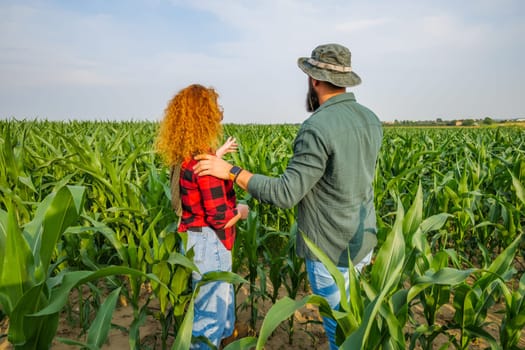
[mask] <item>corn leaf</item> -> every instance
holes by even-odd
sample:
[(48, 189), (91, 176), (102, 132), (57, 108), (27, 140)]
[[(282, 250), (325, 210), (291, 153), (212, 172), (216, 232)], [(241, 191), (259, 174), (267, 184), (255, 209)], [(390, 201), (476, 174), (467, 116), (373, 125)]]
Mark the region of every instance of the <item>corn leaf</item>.
[[(8, 220), (8, 215), (6, 211), (0, 209), (0, 282), (3, 269), (4, 260), (6, 248), (7, 240), (7, 236), (8, 226), (7, 228)], [(0, 304), (2, 304), (1, 301)]]
[(517, 177), (510, 171), (509, 172), (511, 175), (512, 179), (512, 183), (516, 193), (517, 198), (521, 201), (522, 204), (525, 204), (525, 190), (523, 186)]
[(245, 337), (231, 343), (226, 346), (223, 350), (240, 350), (251, 349), (255, 347), (257, 343), (257, 338), (255, 337)]
[(10, 207), (7, 214), (7, 223), (2, 223), (6, 230), (5, 254), (0, 257), (2, 261), (2, 270), (0, 270), (0, 295), (2, 298), (3, 308), (8, 315), (12, 314), (13, 310), (25, 292), (31, 288), (34, 283), (31, 275), (34, 270), (33, 259), (30, 249), (19, 228), (14, 209)]
[[(297, 310), (308, 304), (316, 305), (320, 307), (320, 312), (325, 316), (337, 319), (327, 302), (323, 297), (316, 295), (309, 295), (297, 301), (287, 297), (281, 299), (271, 307), (264, 319), (258, 337), (256, 349), (259, 350), (263, 349), (265, 343), (274, 330), (278, 327), (280, 323), (287, 319)], [(344, 315), (344, 313), (339, 313), (340, 315)]]
[(389, 289), (397, 283), (401, 277), (401, 273), (405, 257), (405, 245), (402, 228), (402, 224), (404, 220), (404, 214), (403, 207), (400, 201), (398, 201), (398, 208), (394, 225), (391, 232), (387, 236), (386, 240), (379, 249), (377, 253), (376, 259), (372, 267), (370, 282), (372, 286), (377, 292)]
[(88, 331), (87, 339), (87, 343), (96, 347), (100, 348), (104, 343), (107, 339), (108, 334), (111, 327), (111, 322), (121, 288), (117, 288), (117, 289), (110, 293), (104, 302), (98, 310), (95, 318)]
[(178, 331), (172, 346), (171, 350), (186, 350), (190, 348), (192, 334), (192, 330), (194, 314), (194, 308), (195, 294), (191, 299), (186, 314)]
[(64, 187), (59, 190), (54, 197), (50, 205), (47, 209), (43, 222), (43, 227), (41, 245), (39, 253), (41, 266), (44, 272), (48, 269), (53, 253), (59, 238), (66, 229), (78, 220), (80, 203), (84, 192), (82, 188), (76, 187)]
[(423, 208), (423, 196), (422, 187), (420, 182), (415, 196), (412, 205), (406, 214), (403, 220), (403, 232), (407, 237), (411, 237), (416, 231), (420, 225), (422, 220)]
[(100, 350), (100, 348), (96, 346), (90, 345), (86, 343), (76, 340), (59, 337), (55, 337), (56, 340), (64, 344), (73, 346), (77, 346), (83, 349), (94, 350)]
[(437, 271), (429, 270), (425, 272), (425, 274), (416, 278), (413, 285), (410, 289), (407, 299), (410, 301), (414, 299), (417, 295), (425, 289), (430, 287), (434, 285), (447, 285), (454, 286), (464, 282), (467, 277), (478, 270), (474, 268), (465, 270), (460, 270), (452, 268), (445, 267), (440, 269)]
[(31, 316), (40, 316), (59, 312), (67, 302), (69, 293), (75, 286), (89, 282), (104, 277), (120, 275), (128, 275), (146, 278), (156, 282), (172, 294), (171, 290), (154, 275), (144, 273), (138, 270), (122, 266), (109, 266), (96, 271), (74, 271), (65, 273), (62, 278), (61, 281), (51, 292), (49, 305), (48, 305)]
[(347, 294), (345, 283), (345, 279), (343, 275), (329, 257), (321, 250), (305, 235), (301, 231), (304, 241), (308, 247), (320, 261), (321, 261), (333, 278), (341, 296), (340, 306), (342, 310), (346, 311), (350, 310), (348, 299), (345, 297)]

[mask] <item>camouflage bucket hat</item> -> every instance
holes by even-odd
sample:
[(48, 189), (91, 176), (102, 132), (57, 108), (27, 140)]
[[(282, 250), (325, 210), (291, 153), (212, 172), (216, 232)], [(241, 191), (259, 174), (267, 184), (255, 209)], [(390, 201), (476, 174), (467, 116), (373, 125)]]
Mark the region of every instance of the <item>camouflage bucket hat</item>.
[(312, 52), (311, 57), (302, 57), (298, 59), (298, 65), (306, 74), (314, 79), (321, 81), (326, 81), (340, 87), (349, 87), (357, 85), (361, 83), (361, 79), (357, 74), (352, 71), (351, 64), (351, 54), (347, 47), (337, 44), (326, 44), (316, 47)]

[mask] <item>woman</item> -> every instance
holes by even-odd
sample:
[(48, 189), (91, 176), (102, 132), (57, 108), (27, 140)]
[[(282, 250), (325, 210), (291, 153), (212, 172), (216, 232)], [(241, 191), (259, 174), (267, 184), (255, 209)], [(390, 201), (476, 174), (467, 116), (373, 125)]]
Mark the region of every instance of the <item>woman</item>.
[[(222, 111), (218, 103), (218, 95), (214, 89), (195, 84), (183, 89), (170, 100), (165, 110), (164, 118), (161, 123), (156, 145), (158, 151), (172, 170), (172, 199), (174, 208), (178, 207), (177, 191), (180, 190), (181, 217), (178, 231), (188, 233), (187, 250), (193, 247), (195, 263), (201, 272), (192, 274), (193, 286), (202, 278), (201, 274), (211, 271), (231, 271), (232, 263), (231, 250), (235, 240), (235, 222), (248, 216), (248, 206), (241, 204), (236, 205), (236, 199), (232, 181), (218, 179), (211, 176), (197, 176), (192, 169), (197, 162), (192, 158), (199, 153), (211, 153), (217, 146), (222, 133)], [(201, 287), (195, 301), (195, 313), (193, 325), (193, 337), (205, 336), (213, 344), (218, 347), (222, 339), (229, 337), (233, 333), (235, 320), (234, 288), (231, 284), (223, 282), (212, 282)], [(229, 138), (227, 142), (215, 152), (219, 156), (234, 151), (237, 145), (235, 139)], [(206, 344), (194, 338), (192, 349), (209, 349)]]

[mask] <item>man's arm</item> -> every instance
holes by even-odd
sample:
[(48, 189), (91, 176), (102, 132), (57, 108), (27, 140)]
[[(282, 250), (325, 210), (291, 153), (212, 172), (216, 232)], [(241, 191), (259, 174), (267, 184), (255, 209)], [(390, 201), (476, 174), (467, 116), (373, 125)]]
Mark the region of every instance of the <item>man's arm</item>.
[[(235, 182), (243, 189), (262, 202), (273, 204), (281, 208), (290, 208), (297, 204), (305, 195), (319, 180), (323, 175), (328, 160), (327, 147), (316, 128), (302, 126), (294, 143), (294, 154), (290, 160), (284, 173), (278, 177), (273, 177), (254, 174), (244, 169), (238, 175)], [(233, 166), (227, 162), (213, 155), (203, 154), (195, 157), (198, 163), (193, 169), (199, 175), (211, 175), (223, 179), (231, 179), (230, 174)]]
[[(222, 159), (216, 156), (208, 154), (202, 154), (195, 157), (198, 162), (193, 169), (197, 175), (201, 176), (206, 175), (210, 175), (225, 180), (230, 179), (230, 171), (233, 166), (229, 163)], [(244, 169), (243, 168), (236, 178), (235, 183), (239, 186), (244, 190), (247, 190), (249, 180), (250, 180), (253, 175), (252, 173)]]
[(239, 173), (239, 174), (235, 182), (236, 184), (244, 190), (247, 190), (248, 186), (248, 184), (253, 175), (252, 173), (244, 169)]

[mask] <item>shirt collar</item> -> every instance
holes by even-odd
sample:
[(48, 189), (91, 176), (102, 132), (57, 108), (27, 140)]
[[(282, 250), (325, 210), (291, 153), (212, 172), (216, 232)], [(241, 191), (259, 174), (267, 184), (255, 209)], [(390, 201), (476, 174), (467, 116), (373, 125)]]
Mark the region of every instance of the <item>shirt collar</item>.
[(317, 112), (334, 104), (339, 103), (345, 101), (349, 101), (356, 102), (356, 100), (355, 96), (353, 92), (346, 92), (332, 97), (326, 101), (318, 108), (316, 112)]

